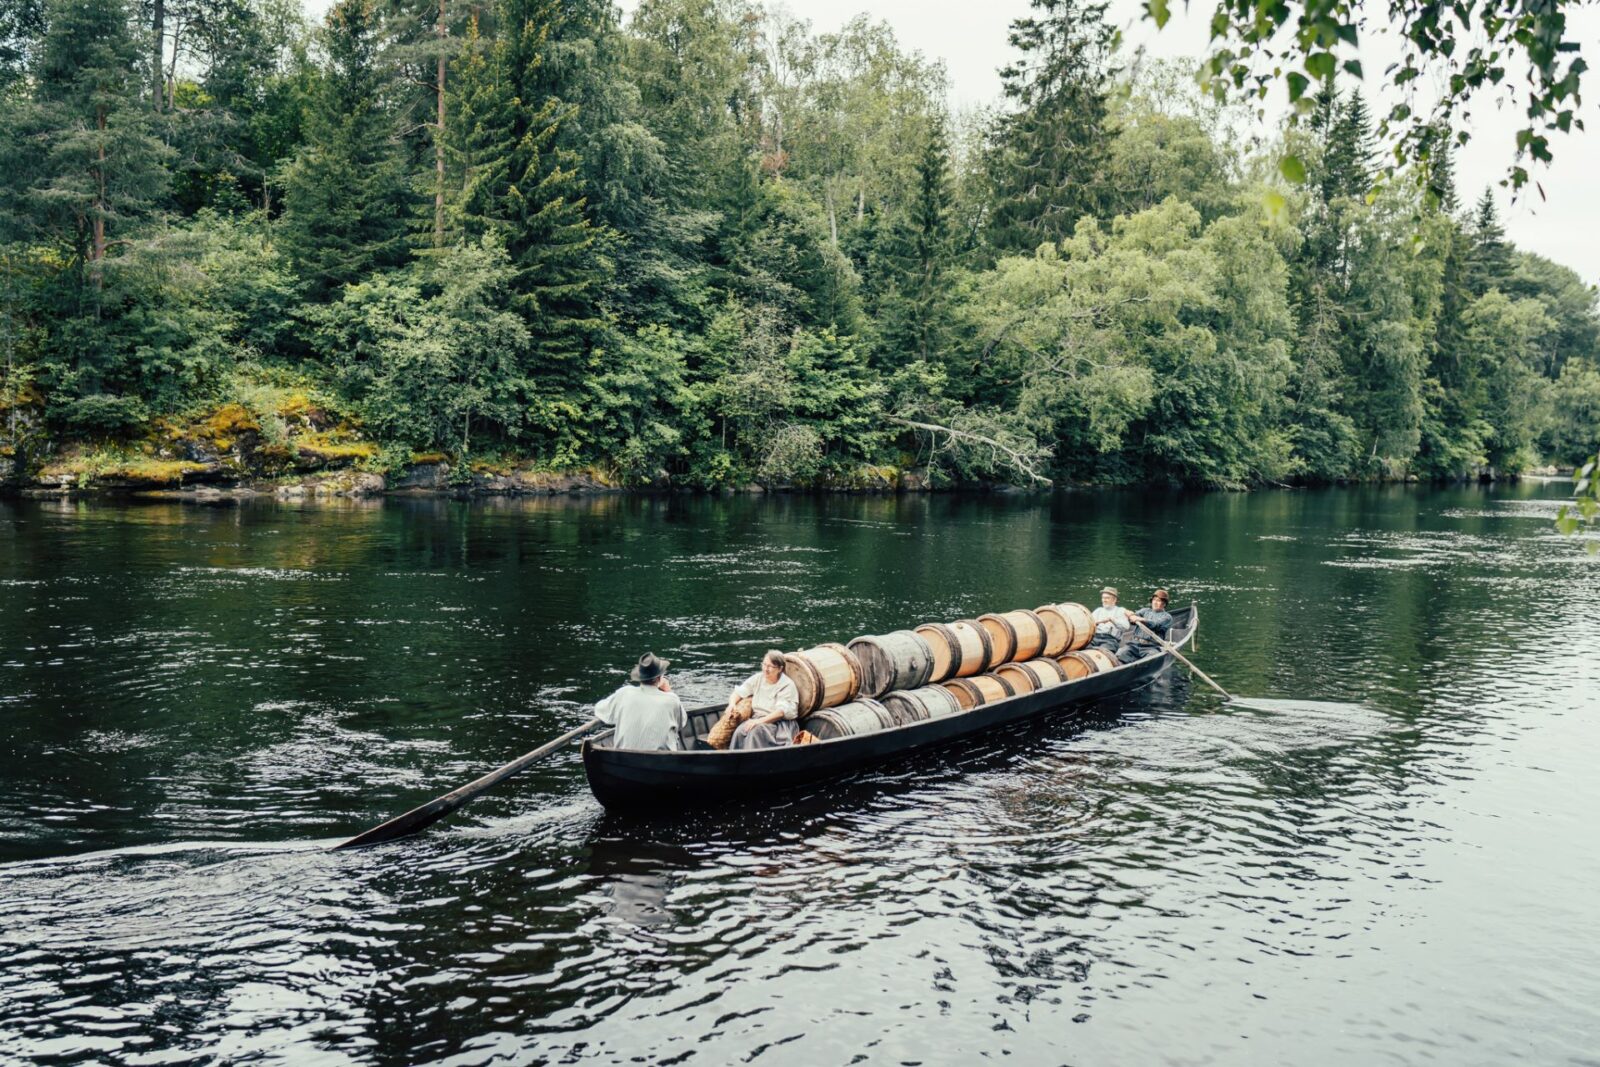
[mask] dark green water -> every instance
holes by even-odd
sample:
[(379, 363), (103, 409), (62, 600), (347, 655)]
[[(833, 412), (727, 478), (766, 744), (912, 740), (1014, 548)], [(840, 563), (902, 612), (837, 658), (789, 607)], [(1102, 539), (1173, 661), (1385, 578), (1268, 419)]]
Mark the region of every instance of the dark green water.
[[(193, 1063), (875, 1062), (1168, 1063), (1599, 1063), (1600, 979), (1590, 894), (1600, 881), (1600, 669), (1595, 658), (1600, 564), (1550, 529), (1562, 486), (1503, 490), (1353, 490), (1222, 495), (1071, 494), (1043, 502), (952, 498), (401, 502), (337, 506), (0, 505), (0, 1062)], [(1229, 707), (1179, 670), (1131, 697), (824, 789), (735, 810), (629, 822), (603, 815), (570, 753), (413, 842), (350, 854), (321, 848), (575, 725), (645, 647), (672, 658), (679, 692), (718, 701), (765, 650), (1092, 594), (1108, 580), (1129, 592), (1159, 583), (1204, 608), (1198, 662), (1234, 692), (1285, 700)]]

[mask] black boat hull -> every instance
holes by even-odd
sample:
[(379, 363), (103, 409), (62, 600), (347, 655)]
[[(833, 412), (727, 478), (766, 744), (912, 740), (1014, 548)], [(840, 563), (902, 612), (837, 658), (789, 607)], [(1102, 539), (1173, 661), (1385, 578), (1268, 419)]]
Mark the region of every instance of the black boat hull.
[[(582, 746), (583, 765), (593, 794), (607, 810), (632, 811), (654, 808), (671, 811), (816, 783), (999, 727), (1141, 688), (1170, 667), (1173, 655), (1164, 652), (1078, 681), (984, 705), (970, 711), (869, 734), (816, 743), (746, 751), (691, 750), (670, 752), (615, 749), (588, 739)], [(1173, 643), (1180, 648), (1191, 640), (1198, 625), (1198, 606), (1174, 611)], [(708, 724), (722, 711), (721, 705), (696, 708), (690, 713), (692, 722)]]

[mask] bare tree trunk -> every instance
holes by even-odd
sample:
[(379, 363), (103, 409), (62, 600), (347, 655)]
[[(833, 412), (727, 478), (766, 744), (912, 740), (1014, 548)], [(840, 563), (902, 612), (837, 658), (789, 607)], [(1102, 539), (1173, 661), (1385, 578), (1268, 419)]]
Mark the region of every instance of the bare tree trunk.
[(435, 134), (435, 169), (436, 175), (434, 243), (435, 248), (442, 248), (444, 243), (445, 169), (444, 145), (446, 114), (445, 92), (446, 66), (444, 39), (447, 35), (446, 22), (446, 0), (439, 0), (439, 14), (435, 32), (439, 40), (439, 53), (437, 57), (437, 124)]
[(165, 0), (153, 0), (152, 33), (152, 64), (151, 68), (153, 109), (159, 111), (162, 105), (163, 85), (165, 19)]
[(857, 223), (861, 222), (864, 218), (864, 185), (858, 187), (857, 208)]
[(825, 196), (830, 228), (830, 240), (835, 249), (838, 245), (838, 229), (833, 190), (830, 182), (825, 188)]
[(97, 144), (96, 195), (92, 220), (91, 275), (95, 288), (99, 289), (102, 284), (101, 263), (106, 253), (105, 217), (106, 211), (106, 176), (105, 172), (106, 156), (104, 135), (107, 127), (106, 111), (102, 108), (97, 111), (96, 126), (101, 135)]
[(180, 48), (180, 38), (183, 28), (181, 17), (173, 33), (173, 54), (166, 73), (167, 110), (172, 111), (175, 107), (176, 70)]

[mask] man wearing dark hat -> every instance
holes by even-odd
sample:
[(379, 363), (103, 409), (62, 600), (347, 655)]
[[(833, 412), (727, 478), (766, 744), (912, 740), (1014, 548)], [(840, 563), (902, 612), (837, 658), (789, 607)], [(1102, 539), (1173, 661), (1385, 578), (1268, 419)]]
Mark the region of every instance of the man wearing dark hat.
[(648, 651), (641, 657), (630, 675), (631, 682), (595, 704), (595, 718), (615, 728), (611, 744), (615, 748), (642, 750), (677, 750), (683, 747), (682, 732), (687, 728), (688, 720), (680, 698), (673, 693), (666, 677), (668, 661), (659, 659)]
[[(1153, 592), (1150, 606), (1133, 613), (1132, 618), (1136, 618), (1163, 640), (1167, 639), (1174, 619), (1167, 610), (1169, 597), (1166, 589), (1158, 588)], [(1160, 645), (1146, 629), (1134, 624), (1124, 636), (1116, 655), (1120, 663), (1130, 663), (1160, 651)]]

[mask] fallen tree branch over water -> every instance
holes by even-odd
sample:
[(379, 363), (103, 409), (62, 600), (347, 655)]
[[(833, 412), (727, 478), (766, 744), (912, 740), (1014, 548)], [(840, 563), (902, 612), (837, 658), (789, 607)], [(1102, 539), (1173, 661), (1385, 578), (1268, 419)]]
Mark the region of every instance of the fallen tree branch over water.
[(1030, 484), (1051, 485), (1053, 480), (1039, 472), (1051, 457), (1053, 451), (1029, 439), (1019, 437), (1004, 430), (986, 432), (960, 426), (929, 422), (896, 415), (887, 415), (886, 421), (912, 429), (928, 436), (930, 450), (933, 455), (950, 455), (960, 466), (977, 466), (1021, 476)]

